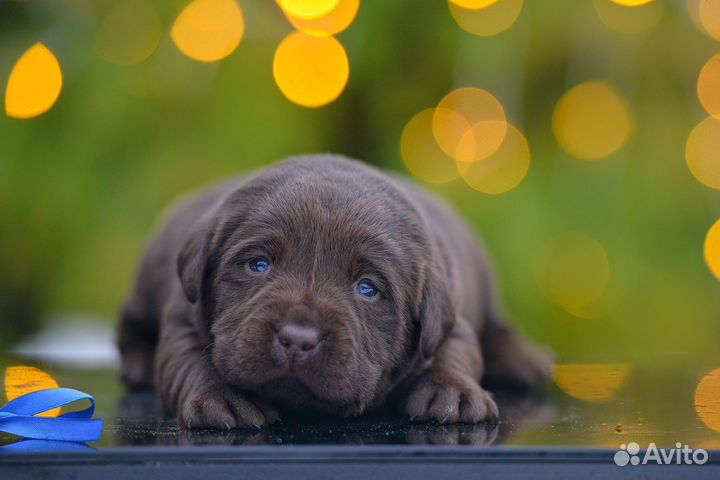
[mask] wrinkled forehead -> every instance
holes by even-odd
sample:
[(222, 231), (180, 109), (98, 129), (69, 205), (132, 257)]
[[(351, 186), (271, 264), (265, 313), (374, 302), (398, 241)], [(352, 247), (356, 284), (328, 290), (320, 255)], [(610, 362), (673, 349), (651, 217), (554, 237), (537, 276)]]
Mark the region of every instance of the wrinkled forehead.
[(245, 204), (235, 223), (236, 227), (230, 235), (229, 243), (237, 248), (256, 246), (284, 253), (307, 260), (325, 258), (344, 263), (401, 261), (418, 254), (419, 223), (406, 200), (395, 192), (372, 185), (354, 185), (350, 183), (334, 183), (329, 180), (306, 180), (286, 182)]

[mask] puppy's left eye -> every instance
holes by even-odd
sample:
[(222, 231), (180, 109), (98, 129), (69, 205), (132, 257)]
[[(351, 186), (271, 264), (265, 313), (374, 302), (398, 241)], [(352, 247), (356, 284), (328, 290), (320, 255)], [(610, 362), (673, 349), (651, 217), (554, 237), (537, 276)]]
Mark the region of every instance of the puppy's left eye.
[(356, 286), (356, 290), (358, 294), (365, 298), (369, 300), (373, 300), (377, 298), (379, 294), (378, 288), (370, 281), (366, 279), (361, 279)]
[(248, 267), (252, 272), (259, 273), (265, 273), (269, 272), (270, 268), (270, 260), (266, 257), (262, 256), (258, 257), (252, 259), (248, 261)]

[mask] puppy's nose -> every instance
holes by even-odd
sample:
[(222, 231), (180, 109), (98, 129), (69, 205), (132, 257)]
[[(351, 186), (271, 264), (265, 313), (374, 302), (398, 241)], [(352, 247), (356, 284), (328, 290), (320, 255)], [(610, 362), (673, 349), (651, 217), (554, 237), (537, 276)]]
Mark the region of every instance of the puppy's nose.
[(282, 327), (278, 333), (278, 339), (281, 345), (288, 351), (292, 350), (297, 352), (301, 352), (308, 354), (315, 350), (320, 342), (320, 331), (314, 327), (302, 326), (294, 324), (289, 324)]

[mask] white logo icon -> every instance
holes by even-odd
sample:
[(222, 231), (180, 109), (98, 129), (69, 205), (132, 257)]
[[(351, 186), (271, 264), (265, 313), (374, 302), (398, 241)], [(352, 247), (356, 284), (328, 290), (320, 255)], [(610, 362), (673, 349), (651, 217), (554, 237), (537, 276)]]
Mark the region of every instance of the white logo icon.
[(626, 466), (629, 462), (633, 465), (638, 465), (640, 462), (640, 458), (638, 455), (640, 448), (638, 444), (634, 442), (632, 442), (627, 445), (621, 443), (619, 451), (615, 453), (614, 458), (614, 462), (619, 466)]
[(672, 449), (658, 449), (654, 442), (650, 443), (642, 456), (640, 454), (640, 446), (634, 442), (620, 445), (620, 449), (615, 453), (613, 459), (616, 465), (623, 467), (629, 464), (635, 466), (642, 464), (654, 463), (660, 465), (674, 464), (679, 465), (683, 464), (688, 465), (692, 464), (701, 465), (707, 462), (709, 457), (707, 451), (703, 449), (693, 449), (679, 442), (675, 444), (676, 448)]

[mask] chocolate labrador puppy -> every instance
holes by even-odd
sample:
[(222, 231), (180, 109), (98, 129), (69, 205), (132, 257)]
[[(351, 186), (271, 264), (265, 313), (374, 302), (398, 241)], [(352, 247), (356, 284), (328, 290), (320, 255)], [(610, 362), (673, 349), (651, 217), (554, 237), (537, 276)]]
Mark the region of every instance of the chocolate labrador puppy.
[(493, 275), (476, 236), (447, 206), (407, 181), (386, 175), (362, 163), (338, 156), (322, 155), (291, 158), (252, 176), (222, 184), (181, 204), (153, 239), (141, 263), (136, 285), (123, 311), (119, 334), (123, 381), (131, 388), (155, 386), (166, 408), (188, 427), (230, 428), (268, 425), (279, 418), (278, 408), (353, 416), (394, 406), (416, 421), (473, 422), (497, 419), (498, 407), (480, 381), (490, 381), (530, 388), (545, 382), (550, 366), (545, 354), (521, 341), (505, 322), (495, 300)]

